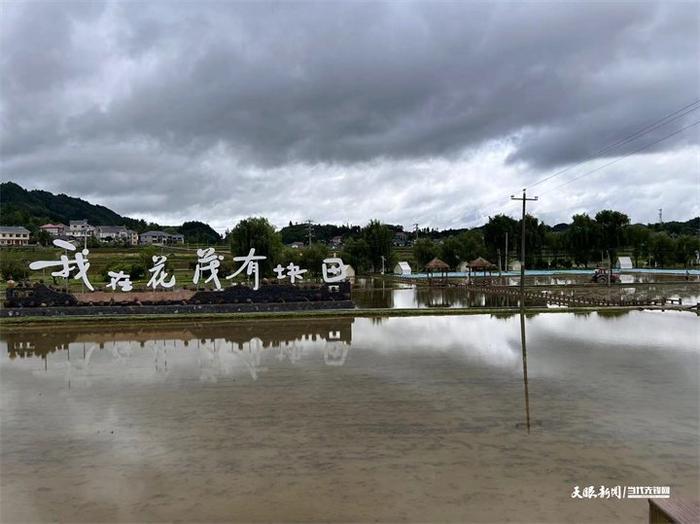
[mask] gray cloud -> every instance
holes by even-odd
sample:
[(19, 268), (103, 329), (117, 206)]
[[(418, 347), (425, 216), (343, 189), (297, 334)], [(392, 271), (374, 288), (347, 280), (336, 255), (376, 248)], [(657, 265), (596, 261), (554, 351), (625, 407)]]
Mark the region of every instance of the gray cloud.
[[(697, 3), (508, 4), (432, 3), (44, 3), (34, 2), (8, 5), (1, 20), (0, 105), (3, 179), (89, 196), (122, 212), (162, 219), (200, 218), (224, 224), (249, 213), (275, 215), (281, 223), (313, 214), (318, 220), (363, 221), (373, 216), (408, 223), (418, 219), (433, 225), (454, 225), (499, 208), (488, 205), (500, 195), (588, 157), (607, 144), (698, 98), (700, 45)], [(678, 187), (692, 188), (697, 179), (698, 135), (695, 128), (651, 149), (649, 157), (670, 162), (636, 162), (642, 171), (679, 179)], [(628, 145), (595, 158), (625, 154), (699, 118), (699, 110)], [(639, 207), (631, 214), (640, 220), (651, 220), (657, 203), (644, 199), (639, 186)], [(698, 212), (698, 204), (668, 197), (682, 219)], [(586, 206), (599, 207), (594, 192), (586, 189)], [(564, 206), (550, 217), (563, 220), (574, 207)], [(627, 168), (622, 164), (601, 174), (604, 178)], [(625, 201), (613, 196), (609, 203), (621, 208)]]

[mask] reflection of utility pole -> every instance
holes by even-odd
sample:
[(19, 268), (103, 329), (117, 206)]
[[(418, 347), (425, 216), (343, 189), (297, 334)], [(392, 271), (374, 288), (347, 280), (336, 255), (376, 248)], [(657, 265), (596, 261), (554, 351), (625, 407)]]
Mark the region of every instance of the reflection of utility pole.
[(385, 272), (385, 257), (383, 256), (381, 256), (382, 265), (381, 268), (381, 274), (383, 275)]
[(523, 309), (521, 307), (520, 316), (521, 341), (523, 368), (524, 390), (525, 397), (526, 417), (527, 432), (530, 433), (530, 421), (529, 398), (528, 384), (527, 365), (526, 340), (525, 323), (525, 317)]
[(526, 201), (537, 201), (538, 197), (527, 198), (526, 193), (526, 189), (523, 189), (523, 193), (522, 197), (516, 197), (511, 194), (511, 200), (522, 200), (522, 218), (521, 241), (521, 270), (520, 287), (521, 295), (520, 306), (521, 312), (524, 312), (524, 287), (525, 265), (525, 241), (526, 227), (525, 223), (526, 213)]

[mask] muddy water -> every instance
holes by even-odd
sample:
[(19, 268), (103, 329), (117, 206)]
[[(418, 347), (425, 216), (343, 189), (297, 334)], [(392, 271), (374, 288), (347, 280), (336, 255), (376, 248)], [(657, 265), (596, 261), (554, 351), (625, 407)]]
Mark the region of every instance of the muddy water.
[(647, 509), (646, 500), (571, 500), (573, 486), (671, 486), (671, 497), (696, 497), (699, 490), (700, 332), (697, 317), (684, 313), (634, 312), (617, 316), (550, 314), (527, 318), (527, 405), (518, 316), (429, 317), (255, 322), (131, 329), (123, 327), (1, 333), (0, 519), (4, 521), (444, 521), (644, 521)]

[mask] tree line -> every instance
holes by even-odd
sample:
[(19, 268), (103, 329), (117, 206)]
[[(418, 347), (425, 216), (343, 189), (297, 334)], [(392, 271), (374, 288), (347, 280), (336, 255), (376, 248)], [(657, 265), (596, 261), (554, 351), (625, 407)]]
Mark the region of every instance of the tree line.
[[(698, 254), (700, 250), (700, 217), (688, 221), (649, 225), (631, 224), (628, 216), (622, 212), (611, 210), (602, 210), (592, 217), (587, 214), (575, 214), (569, 224), (560, 224), (550, 227), (531, 215), (525, 216), (525, 228), (526, 266), (532, 268), (563, 268), (586, 266), (590, 263), (602, 263), (624, 254), (632, 258), (635, 266), (666, 266), (673, 265), (687, 267), (698, 264)], [(505, 267), (507, 245), (509, 261), (520, 259), (522, 232), (522, 221), (502, 214), (490, 218), (486, 225), (440, 238), (419, 238), (414, 244), (413, 253), (415, 262), (421, 267), (435, 255), (454, 267), (461, 261), (468, 261), (480, 256)]]
[[(622, 255), (630, 256), (637, 267), (675, 266), (686, 267), (697, 265), (700, 248), (700, 217), (689, 221), (650, 225), (632, 224), (627, 214), (612, 210), (603, 210), (592, 216), (581, 214), (574, 215), (570, 223), (549, 226), (530, 214), (525, 217), (526, 266), (532, 268), (569, 268), (605, 263)], [(343, 244), (334, 252), (359, 273), (385, 271), (390, 272), (400, 257), (409, 258), (419, 272), (434, 256), (442, 259), (455, 270), (461, 261), (470, 261), (481, 256), (505, 268), (507, 235), (508, 241), (509, 261), (520, 260), (522, 221), (501, 214), (492, 217), (482, 226), (470, 229), (451, 230), (447, 236), (436, 230), (421, 230), (409, 249), (396, 249), (393, 237), (400, 227), (372, 220), (364, 226), (335, 226), (342, 229), (326, 231), (343, 235)], [(226, 237), (234, 254), (246, 253), (252, 247), (269, 257), (264, 267), (267, 273), (278, 263), (299, 263), (312, 272), (319, 272), (322, 260), (333, 252), (326, 242), (317, 241), (298, 249), (284, 245), (293, 238), (303, 241), (302, 231), (308, 236), (308, 225), (294, 224), (278, 231), (264, 218), (249, 218), (239, 222)], [(295, 236), (283, 233), (291, 227), (296, 228)]]

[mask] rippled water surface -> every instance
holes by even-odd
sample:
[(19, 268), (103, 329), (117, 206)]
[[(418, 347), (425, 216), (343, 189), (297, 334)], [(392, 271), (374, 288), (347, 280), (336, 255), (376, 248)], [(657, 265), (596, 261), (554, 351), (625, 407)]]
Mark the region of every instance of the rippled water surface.
[(527, 383), (524, 379), (519, 317), (470, 316), (274, 321), (133, 328), (124, 325), (15, 331), (4, 329), (0, 337), (0, 453), (1, 521), (223, 521), (590, 521), (645, 520), (646, 500), (571, 500), (573, 486), (628, 485), (671, 486), (672, 497), (698, 497), (700, 460), (699, 319), (688, 313), (635, 312), (619, 315), (557, 313), (527, 317)]

